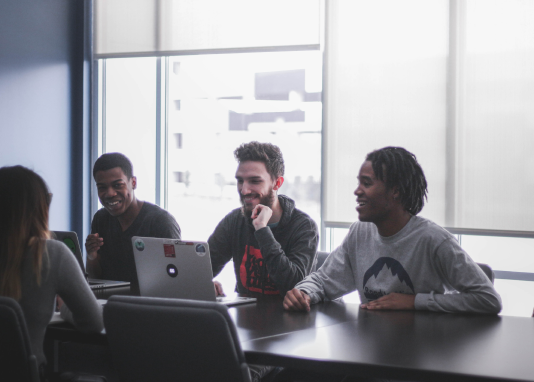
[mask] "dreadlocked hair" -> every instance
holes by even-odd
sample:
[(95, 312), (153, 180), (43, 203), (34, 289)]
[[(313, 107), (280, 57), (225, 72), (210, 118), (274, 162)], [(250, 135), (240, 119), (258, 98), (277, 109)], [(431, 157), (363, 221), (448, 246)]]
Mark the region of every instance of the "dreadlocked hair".
[(422, 209), (427, 198), (427, 182), (423, 171), (417, 160), (416, 156), (405, 149), (400, 147), (386, 147), (367, 154), (366, 160), (371, 162), (374, 173), (378, 179), (385, 182), (387, 189), (397, 187), (400, 196), (400, 200), (405, 209), (413, 215), (417, 215)]

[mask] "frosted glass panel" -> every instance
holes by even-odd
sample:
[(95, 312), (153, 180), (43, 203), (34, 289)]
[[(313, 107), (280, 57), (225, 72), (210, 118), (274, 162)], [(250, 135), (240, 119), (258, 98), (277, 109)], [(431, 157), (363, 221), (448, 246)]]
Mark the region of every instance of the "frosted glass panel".
[(429, 185), (429, 202), (421, 214), (439, 223), (444, 224), (445, 210), (446, 133), (446, 76), (448, 52), (448, 1), (368, 1), (338, 0), (327, 3), (329, 14), (327, 37), (326, 110), (326, 171), (324, 175), (326, 187), (326, 212), (325, 221), (336, 222), (351, 222), (357, 220), (353, 191), (356, 187), (358, 171), (367, 153), (385, 146), (401, 146), (413, 152), (418, 158), (426, 174)]
[(481, 236), (461, 235), (461, 245), (476, 262), (489, 264), (495, 271), (526, 272), (534, 273), (534, 239), (505, 237), (495, 237)]
[(534, 205), (531, 201), (534, 184), (534, 75), (534, 24), (531, 19), (534, 14), (534, 1), (474, 1), (465, 2), (465, 23), (464, 27), (465, 47), (459, 69), (464, 79), (464, 86), (458, 90), (462, 104), (457, 135), (460, 141), (457, 180), (458, 194), (456, 208), (456, 227), (529, 231), (534, 231)]

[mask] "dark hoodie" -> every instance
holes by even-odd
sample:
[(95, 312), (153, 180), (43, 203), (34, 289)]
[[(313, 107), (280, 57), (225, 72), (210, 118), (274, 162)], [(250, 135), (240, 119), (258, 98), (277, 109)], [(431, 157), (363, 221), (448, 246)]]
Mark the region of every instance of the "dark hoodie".
[(267, 227), (255, 231), (250, 219), (243, 216), (240, 208), (233, 210), (220, 222), (208, 240), (214, 277), (218, 274), (229, 260), (233, 258), (236, 277), (236, 292), (253, 296), (264, 295), (283, 295), (310, 273), (315, 256), (319, 237), (316, 223), (305, 213), (295, 208), (295, 202), (286, 196), (280, 194), (278, 198), (283, 211), (281, 218), (277, 226), (273, 228)]

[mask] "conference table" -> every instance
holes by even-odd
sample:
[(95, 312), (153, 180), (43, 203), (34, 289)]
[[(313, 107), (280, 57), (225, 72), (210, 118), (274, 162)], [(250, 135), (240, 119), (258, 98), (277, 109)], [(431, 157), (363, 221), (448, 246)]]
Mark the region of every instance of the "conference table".
[[(314, 305), (309, 313), (284, 311), (280, 298), (264, 298), (256, 303), (230, 308), (229, 313), (235, 323), (242, 348), (248, 363), (273, 365), (318, 372), (397, 379), (436, 381), (534, 381), (534, 318), (439, 313), (418, 311), (371, 311), (360, 309), (358, 304), (333, 301)], [(50, 324), (47, 336), (64, 340), (71, 339), (106, 345), (105, 335), (84, 335), (76, 332), (66, 324)]]

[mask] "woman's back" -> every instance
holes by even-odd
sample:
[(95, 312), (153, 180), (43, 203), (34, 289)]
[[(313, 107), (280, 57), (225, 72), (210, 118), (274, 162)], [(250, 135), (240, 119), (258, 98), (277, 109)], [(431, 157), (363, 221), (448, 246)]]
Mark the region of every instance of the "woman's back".
[(30, 256), (24, 260), (22, 270), (22, 296), (19, 302), (24, 313), (34, 354), (37, 356), (39, 364), (45, 361), (43, 350), (43, 344), (46, 328), (54, 312), (56, 294), (61, 296), (68, 308), (62, 306), (62, 316), (70, 321), (74, 321), (77, 328), (81, 330), (97, 332), (102, 330), (103, 326), (101, 309), (88, 285), (76, 260), (71, 252), (63, 243), (53, 240), (47, 240), (41, 272), (41, 282), (38, 286), (34, 272)]
[(52, 195), (43, 179), (33, 171), (22, 166), (0, 167), (0, 295), (11, 297), (19, 301), (28, 327), (33, 352), (37, 357), (39, 364), (44, 363), (43, 343), (45, 332), (54, 310), (56, 295), (60, 295), (73, 313), (64, 305), (61, 310), (62, 315), (69, 321), (74, 321), (80, 330), (99, 331), (103, 329), (102, 312), (83, 275), (80, 268), (73, 255), (63, 243), (47, 240), (49, 236), (48, 223), (49, 209)]

